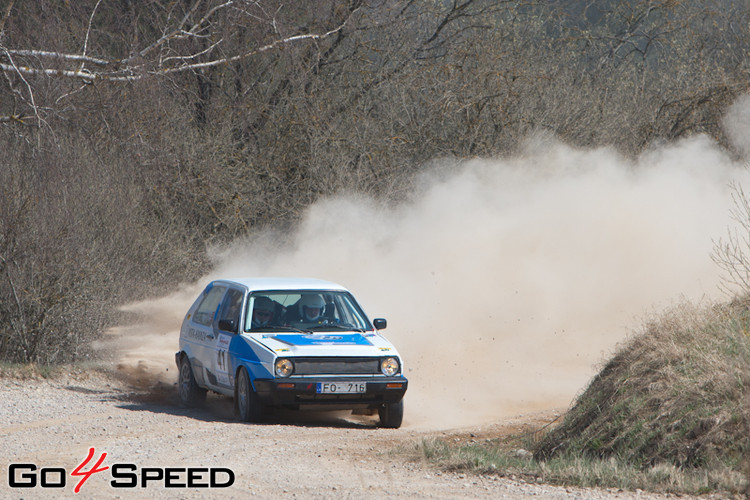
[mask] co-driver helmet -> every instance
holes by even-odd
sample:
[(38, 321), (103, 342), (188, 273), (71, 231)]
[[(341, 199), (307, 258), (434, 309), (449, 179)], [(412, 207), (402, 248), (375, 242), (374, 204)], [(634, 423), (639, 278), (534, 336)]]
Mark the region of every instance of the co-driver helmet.
[[(309, 294), (302, 297), (299, 304), (299, 312), (303, 320), (312, 321), (318, 320), (322, 314), (325, 306), (325, 302), (321, 296), (317, 294)], [(317, 308), (317, 315), (308, 314), (309, 309), (314, 309)]]

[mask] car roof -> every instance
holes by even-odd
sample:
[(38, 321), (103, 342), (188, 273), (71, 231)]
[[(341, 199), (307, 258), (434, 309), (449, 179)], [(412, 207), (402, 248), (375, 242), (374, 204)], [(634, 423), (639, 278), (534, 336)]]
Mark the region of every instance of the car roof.
[(250, 292), (257, 291), (296, 290), (335, 290), (348, 291), (346, 288), (339, 284), (324, 280), (309, 278), (283, 277), (255, 277), (251, 278), (218, 279), (213, 282), (220, 282), (231, 283), (243, 286)]

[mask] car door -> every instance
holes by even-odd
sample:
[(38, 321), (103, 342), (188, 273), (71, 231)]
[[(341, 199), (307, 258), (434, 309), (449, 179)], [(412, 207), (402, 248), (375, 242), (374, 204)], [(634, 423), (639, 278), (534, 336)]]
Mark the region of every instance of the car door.
[(216, 331), (217, 320), (220, 306), (227, 290), (227, 286), (221, 285), (213, 285), (204, 292), (204, 296), (191, 317), (190, 331), (190, 338), (193, 339), (191, 348), (193, 355), (191, 361), (197, 379), (203, 381), (202, 385), (212, 388), (217, 385), (217, 379), (213, 372), (214, 368), (218, 341)]
[(231, 364), (229, 358), (229, 348), (232, 338), (239, 332), (241, 315), (244, 305), (244, 291), (238, 288), (229, 287), (224, 295), (219, 308), (216, 321), (214, 325), (214, 331), (216, 338), (216, 342), (214, 346), (215, 351), (212, 357), (212, 364), (210, 369), (216, 386), (221, 389), (220, 392), (225, 392), (232, 388)]

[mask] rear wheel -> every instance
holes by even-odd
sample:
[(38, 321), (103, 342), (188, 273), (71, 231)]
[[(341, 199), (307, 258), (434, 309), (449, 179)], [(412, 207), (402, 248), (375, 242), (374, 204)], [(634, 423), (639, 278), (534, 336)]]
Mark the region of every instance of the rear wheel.
[(238, 416), (241, 421), (248, 422), (257, 422), (261, 420), (264, 414), (264, 410), (259, 401), (257, 395), (252, 386), (246, 369), (243, 366), (238, 373), (237, 380), (235, 398), (235, 405)]
[(182, 406), (190, 407), (201, 406), (205, 403), (207, 391), (197, 385), (188, 357), (184, 355), (181, 360), (179, 370), (179, 379), (178, 390), (180, 402)]
[(404, 406), (403, 399), (397, 403), (384, 403), (378, 410), (380, 421), (380, 426), (388, 428), (398, 428), (402, 425)]

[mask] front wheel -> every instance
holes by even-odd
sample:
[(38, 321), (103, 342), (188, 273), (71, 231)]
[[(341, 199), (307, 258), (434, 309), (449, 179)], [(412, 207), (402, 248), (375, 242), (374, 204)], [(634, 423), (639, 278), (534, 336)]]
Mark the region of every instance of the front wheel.
[(198, 386), (196, 381), (187, 355), (182, 357), (179, 368), (179, 381), (178, 390), (180, 402), (182, 406), (189, 407), (201, 406), (205, 403), (207, 390)]
[(238, 373), (237, 380), (235, 398), (235, 407), (240, 420), (246, 422), (257, 422), (261, 420), (264, 414), (264, 410), (259, 401), (257, 395), (252, 386), (246, 369), (243, 366)]
[(380, 420), (380, 426), (387, 428), (398, 428), (402, 425), (404, 406), (403, 399), (397, 403), (385, 403), (378, 409)]

